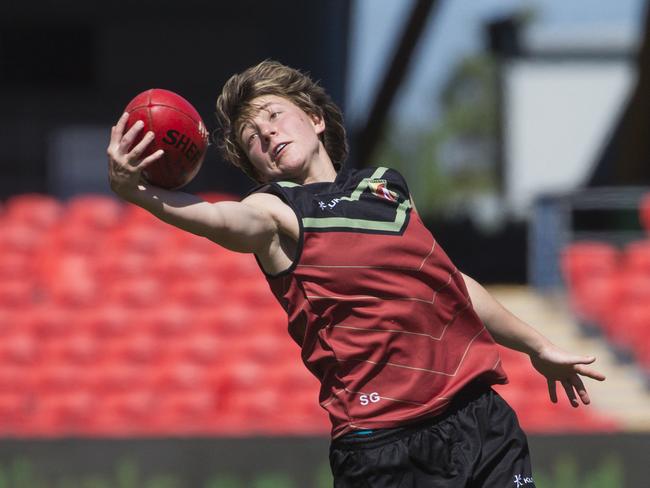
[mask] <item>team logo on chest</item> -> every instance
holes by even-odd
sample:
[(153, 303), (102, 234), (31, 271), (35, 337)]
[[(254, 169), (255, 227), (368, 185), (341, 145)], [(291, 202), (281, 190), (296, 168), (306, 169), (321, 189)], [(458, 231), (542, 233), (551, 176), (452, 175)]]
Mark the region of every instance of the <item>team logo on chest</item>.
[(369, 189), (374, 195), (392, 202), (397, 202), (398, 196), (396, 192), (390, 190), (386, 187), (387, 183), (386, 180), (380, 179), (374, 179), (369, 181)]

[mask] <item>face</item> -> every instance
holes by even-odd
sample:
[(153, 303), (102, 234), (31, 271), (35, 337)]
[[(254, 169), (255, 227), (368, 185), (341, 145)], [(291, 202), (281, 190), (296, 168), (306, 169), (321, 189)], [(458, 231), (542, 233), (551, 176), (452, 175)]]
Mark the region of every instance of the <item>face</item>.
[(308, 114), (288, 99), (273, 95), (264, 95), (253, 100), (252, 104), (255, 108), (251, 117), (243, 122), (239, 130), (239, 138), (241, 146), (263, 181), (270, 181), (284, 179), (303, 179), (327, 155), (318, 137), (325, 129), (324, 121), (318, 117)]

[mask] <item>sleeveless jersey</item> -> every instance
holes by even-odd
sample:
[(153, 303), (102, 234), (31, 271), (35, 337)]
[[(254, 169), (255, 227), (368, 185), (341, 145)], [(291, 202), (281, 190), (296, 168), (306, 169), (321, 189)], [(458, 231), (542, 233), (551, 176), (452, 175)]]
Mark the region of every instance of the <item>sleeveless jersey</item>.
[(276, 275), (265, 274), (273, 292), (288, 315), (288, 329), (291, 336), (301, 347), (303, 363), (321, 381), (320, 404), (330, 414), (333, 439), (352, 430), (397, 427), (442, 413), (456, 393), (471, 381), (479, 378), (487, 384), (507, 382), (494, 341), (473, 309), (463, 278), (413, 209), (405, 179), (396, 171), (385, 167), (341, 172), (334, 182), (299, 185), (288, 182), (271, 183), (256, 190), (277, 195), (296, 212), (300, 228), (297, 254), (290, 269)]

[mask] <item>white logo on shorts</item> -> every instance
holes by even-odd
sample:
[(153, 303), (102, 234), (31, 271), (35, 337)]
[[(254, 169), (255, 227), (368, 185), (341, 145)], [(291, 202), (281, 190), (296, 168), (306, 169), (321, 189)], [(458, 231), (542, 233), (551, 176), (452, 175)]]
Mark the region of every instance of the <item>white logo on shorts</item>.
[(514, 476), (514, 480), (515, 488), (520, 488), (528, 484), (533, 484), (534, 482), (532, 477), (524, 477), (523, 475), (519, 474)]

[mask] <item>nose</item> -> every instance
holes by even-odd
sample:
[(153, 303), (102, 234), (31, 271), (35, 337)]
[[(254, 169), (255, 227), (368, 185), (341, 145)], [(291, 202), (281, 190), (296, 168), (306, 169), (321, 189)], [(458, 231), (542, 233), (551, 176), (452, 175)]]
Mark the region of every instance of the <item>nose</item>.
[(265, 138), (269, 138), (277, 133), (276, 129), (275, 128), (272, 124), (268, 123), (267, 123), (260, 127), (260, 129), (261, 135)]

